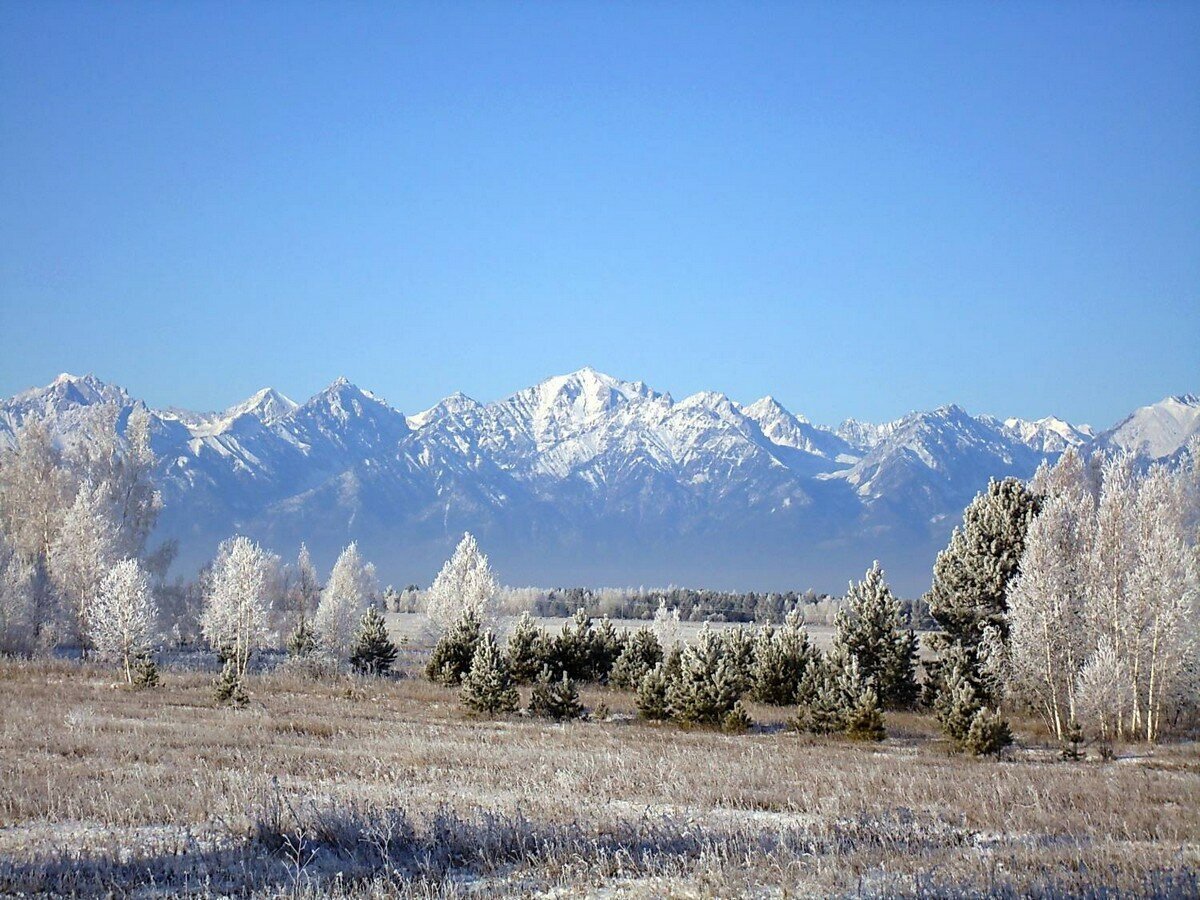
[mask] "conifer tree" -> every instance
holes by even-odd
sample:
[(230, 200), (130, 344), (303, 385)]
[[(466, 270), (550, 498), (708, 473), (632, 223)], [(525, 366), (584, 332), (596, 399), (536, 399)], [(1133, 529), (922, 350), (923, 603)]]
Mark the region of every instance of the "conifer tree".
[(861, 692), (846, 712), (844, 719), (844, 730), (847, 736), (854, 740), (879, 742), (886, 738), (886, 731), (877, 695), (873, 687), (867, 686)]
[(739, 734), (748, 731), (753, 725), (753, 721), (739, 699), (734, 706), (723, 718), (721, 722), (722, 731), (733, 734)]
[(814, 652), (797, 611), (793, 610), (788, 615), (783, 626), (777, 629), (769, 625), (761, 629), (756, 640), (752, 693), (756, 701), (778, 706), (789, 706), (798, 702), (801, 683), (814, 657)]
[(976, 496), (964, 512), (962, 526), (956, 528), (946, 549), (939, 554), (935, 563), (933, 584), (927, 598), (931, 612), (951, 642), (959, 643), (972, 655), (982, 639), (984, 626), (996, 627), (1007, 637), (1007, 589), (1010, 581), (1017, 574), (1028, 528), (1040, 509), (1040, 499), (1018, 479), (991, 480), (986, 489)]
[(242, 708), (249, 704), (249, 697), (243, 682), (243, 676), (237, 665), (235, 656), (230, 656), (222, 669), (222, 673), (215, 685), (215, 696), (218, 703), (227, 703), (236, 708)]
[(671, 682), (666, 663), (660, 663), (644, 676), (638, 686), (636, 703), (640, 716), (650, 720), (662, 721), (671, 717), (671, 709), (669, 701)]
[(582, 717), (583, 709), (575, 682), (564, 672), (560, 680), (554, 680), (549, 667), (544, 667), (534, 684), (528, 709), (532, 715), (559, 721), (565, 721)]
[(397, 648), (388, 635), (384, 618), (373, 604), (368, 609), (362, 618), (350, 658), (351, 665), (358, 673), (371, 675), (382, 676), (390, 674), (398, 652)]
[(646, 626), (632, 633), (627, 640), (621, 653), (614, 663), (609, 678), (610, 684), (625, 689), (637, 689), (646, 674), (663, 661), (663, 651), (653, 631)]
[(132, 683), (136, 688), (151, 688), (159, 686), (161, 682), (158, 668), (152, 653), (148, 649), (139, 652), (136, 656), (134, 662)]
[(595, 633), (591, 617), (581, 608), (576, 613), (574, 617), (566, 622), (555, 640), (553, 666), (556, 672), (564, 672), (579, 680), (589, 680), (593, 674), (593, 652), (595, 641)]
[(448, 685), (458, 685), (469, 672), (481, 638), (482, 625), (475, 610), (469, 606), (463, 610), (457, 622), (440, 637), (432, 652), (426, 668), (426, 674), (429, 679)]
[(590, 667), (592, 680), (607, 684), (611, 675), (611, 671), (627, 642), (627, 637), (618, 632), (611, 620), (606, 615), (594, 629), (591, 647), (591, 656)]
[(720, 635), (710, 629), (706, 623), (693, 643), (686, 646), (681, 652), (679, 674), (672, 681), (669, 691), (669, 703), (673, 717), (680, 721), (701, 724), (718, 724), (740, 698), (738, 671), (725, 654), (725, 642)]
[(494, 633), (487, 631), (480, 637), (469, 671), (463, 680), (460, 695), (461, 702), (471, 710), (484, 713), (512, 712), (518, 708), (519, 695), (508, 668), (507, 661), (499, 646)]
[(313, 630), (308, 618), (302, 616), (298, 621), (295, 629), (289, 637), (287, 648), (290, 656), (295, 657), (307, 656), (313, 653), (317, 648), (316, 634)]
[(876, 561), (861, 582), (851, 584), (846, 600), (846, 606), (837, 614), (834, 650), (854, 658), (862, 677), (875, 685), (879, 700), (885, 708), (900, 708), (912, 705), (918, 696), (915, 669), (917, 646), (915, 634), (910, 630), (904, 630), (900, 604), (887, 586), (880, 564)]
[(954, 645), (947, 652), (941, 663), (942, 686), (934, 702), (934, 713), (944, 732), (952, 741), (956, 749), (963, 749), (972, 724), (976, 716), (983, 708), (975, 682), (970, 676), (971, 666), (967, 652), (961, 645)]
[(535, 680), (544, 664), (545, 647), (548, 638), (544, 630), (538, 627), (528, 612), (523, 612), (509, 636), (506, 647), (509, 667), (514, 680), (519, 684), (528, 683)]
[(739, 698), (750, 691), (754, 685), (756, 641), (752, 632), (744, 626), (736, 626), (720, 632), (726, 665), (735, 691)]
[(1007, 721), (1000, 715), (999, 711), (982, 708), (975, 714), (963, 743), (963, 750), (975, 756), (989, 755), (999, 757), (1003, 750), (1013, 743), (1013, 738)]

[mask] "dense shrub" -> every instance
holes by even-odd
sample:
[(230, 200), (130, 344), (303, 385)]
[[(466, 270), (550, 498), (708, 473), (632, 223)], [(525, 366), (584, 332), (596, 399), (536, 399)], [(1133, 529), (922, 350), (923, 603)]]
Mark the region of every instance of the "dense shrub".
[(553, 679), (549, 667), (543, 669), (534, 684), (528, 709), (532, 715), (562, 721), (580, 718), (584, 714), (575, 683), (565, 672), (558, 681)]
[(500, 650), (494, 634), (489, 631), (481, 635), (469, 670), (462, 682), (460, 701), (470, 709), (477, 712), (492, 713), (516, 711), (519, 701), (519, 696), (509, 670), (505, 656)]
[(449, 685), (459, 684), (470, 670), (480, 641), (482, 628), (478, 613), (472, 608), (467, 608), (454, 625), (441, 635), (435, 646), (426, 667), (426, 676), (432, 680)]

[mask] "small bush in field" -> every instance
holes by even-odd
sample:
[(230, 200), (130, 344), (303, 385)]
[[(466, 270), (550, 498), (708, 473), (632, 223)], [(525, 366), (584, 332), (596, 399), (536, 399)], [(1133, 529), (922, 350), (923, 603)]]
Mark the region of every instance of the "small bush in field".
[(133, 666), (133, 685), (138, 688), (152, 688), (160, 686), (161, 680), (157, 665), (150, 651), (142, 651), (135, 656)]
[(860, 695), (857, 701), (845, 715), (844, 726), (845, 735), (853, 740), (878, 742), (886, 739), (886, 730), (877, 695), (873, 688), (868, 687)]
[(426, 674), (429, 679), (448, 685), (459, 685), (471, 669), (475, 654), (480, 642), (482, 629), (480, 617), (474, 608), (466, 608), (458, 619), (439, 639), (432, 652), (426, 668)]
[(721, 727), (724, 732), (733, 734), (746, 733), (753, 725), (753, 721), (739, 700), (722, 720)]
[(528, 709), (532, 715), (559, 721), (581, 718), (584, 713), (574, 681), (564, 672), (560, 680), (555, 680), (548, 667), (543, 669), (537, 680), (534, 684)]
[(227, 703), (236, 708), (242, 708), (249, 704), (249, 698), (237, 669), (234, 658), (230, 658), (225, 665), (215, 687), (215, 696), (218, 703)]
[(660, 664), (644, 676), (638, 687), (636, 703), (640, 715), (648, 720), (662, 721), (670, 718), (671, 711), (668, 699), (670, 683), (665, 664)]
[(360, 674), (383, 676), (390, 674), (398, 652), (397, 648), (388, 635), (384, 618), (375, 606), (370, 606), (362, 618), (350, 658), (351, 667)]
[(287, 649), (290, 656), (295, 657), (301, 657), (315, 652), (317, 648), (316, 635), (307, 618), (301, 618), (288, 640)]
[(974, 756), (989, 755), (998, 757), (1006, 747), (1013, 743), (1013, 738), (1007, 722), (1001, 716), (998, 711), (993, 711), (983, 708), (976, 713), (963, 743), (963, 749)]
[(637, 689), (645, 675), (663, 661), (663, 651), (654, 632), (649, 627), (643, 627), (634, 632), (628, 639), (612, 667), (609, 678), (609, 684), (626, 689)]
[(518, 708), (519, 696), (508, 668), (506, 657), (500, 650), (494, 634), (488, 631), (480, 638), (470, 669), (463, 681), (460, 696), (461, 702), (473, 711), (487, 713), (512, 712)]

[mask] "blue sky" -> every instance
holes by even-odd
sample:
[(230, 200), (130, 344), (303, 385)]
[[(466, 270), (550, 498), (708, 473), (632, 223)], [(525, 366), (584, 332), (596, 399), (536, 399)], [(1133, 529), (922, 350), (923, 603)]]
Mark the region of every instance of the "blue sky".
[(0, 2), (0, 385), (5, 396), (68, 371), (97, 373), (155, 404), (219, 409), (269, 383), (300, 400), (341, 374), (412, 412), (457, 389), (486, 400), (586, 364), (675, 393), (716, 388), (746, 402), (768, 392), (816, 421), (881, 419), (955, 400), (975, 412), (1037, 416), (1052, 413), (1105, 426), (1136, 405), (1200, 387), (1200, 7), (1195, 4), (582, 4), (20, 3)]

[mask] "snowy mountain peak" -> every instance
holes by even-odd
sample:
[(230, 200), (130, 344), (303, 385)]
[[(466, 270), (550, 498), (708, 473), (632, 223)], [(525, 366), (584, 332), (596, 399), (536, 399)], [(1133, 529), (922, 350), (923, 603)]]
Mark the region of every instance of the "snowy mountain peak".
[(231, 420), (249, 414), (259, 419), (265, 424), (272, 424), (288, 415), (298, 408), (297, 403), (271, 387), (267, 387), (260, 390), (243, 402), (225, 410), (224, 417)]
[(483, 404), (461, 392), (455, 392), (430, 408), (407, 418), (408, 426), (414, 430), (418, 430), (428, 424), (448, 416), (461, 415), (483, 409)]
[(1090, 426), (1086, 425), (1075, 426), (1055, 416), (1049, 416), (1033, 421), (1010, 417), (999, 424), (1001, 428), (1018, 440), (1036, 450), (1048, 453), (1059, 453), (1070, 447), (1083, 446), (1095, 436)]
[(756, 421), (766, 430), (765, 422), (792, 421), (803, 424), (811, 424), (805, 416), (791, 412), (771, 395), (767, 395), (762, 398), (744, 407), (743, 413)]
[(1139, 408), (1111, 429), (1096, 438), (1102, 446), (1132, 451), (1153, 458), (1172, 456), (1194, 435), (1200, 433), (1200, 397), (1190, 393), (1166, 397), (1157, 403)]
[(104, 382), (92, 374), (78, 376), (68, 373), (62, 373), (49, 385), (28, 390), (13, 397), (13, 402), (23, 404), (33, 411), (38, 407), (43, 407), (43, 412), (57, 411), (66, 406), (83, 406), (101, 403), (115, 403), (121, 406), (131, 401), (128, 394), (122, 387)]

